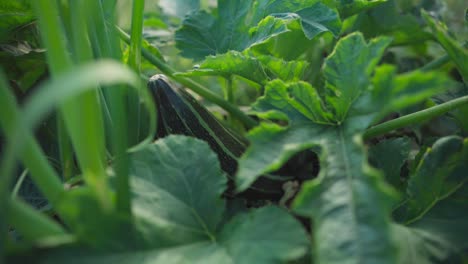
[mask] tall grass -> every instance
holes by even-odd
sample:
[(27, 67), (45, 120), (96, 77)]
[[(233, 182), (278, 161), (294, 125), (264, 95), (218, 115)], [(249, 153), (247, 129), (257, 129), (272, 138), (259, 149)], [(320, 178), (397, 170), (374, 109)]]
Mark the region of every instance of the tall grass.
[[(131, 89), (140, 96), (136, 104), (143, 103), (150, 119), (139, 122), (149, 123), (149, 131), (143, 131), (146, 137), (136, 143), (147, 144), (152, 138), (156, 128), (156, 118), (154, 104), (141, 81), (138, 70), (141, 44), (131, 44), (133, 56), (132, 70), (122, 63), (121, 43), (113, 26), (114, 12), (107, 12), (115, 7), (115, 1), (74, 0), (66, 1), (37, 0), (32, 2), (37, 19), (50, 71), (50, 80), (41, 85), (20, 110), (4, 76), (0, 73), (0, 102), (2, 106), (0, 113), (0, 124), (8, 143), (3, 152), (0, 170), (0, 212), (6, 212), (7, 217), (1, 217), (1, 243), (0, 262), (6, 245), (11, 248), (14, 243), (8, 240), (7, 227), (12, 227), (22, 236), (25, 243), (32, 243), (44, 238), (65, 235), (69, 236), (64, 228), (54, 220), (30, 206), (17, 197), (10, 197), (9, 190), (12, 183), (17, 158), (28, 169), (34, 182), (52, 206), (54, 211), (72, 231), (77, 220), (67, 207), (61, 205), (72, 193), (64, 188), (63, 180), (69, 180), (73, 173), (70, 169), (70, 164), (75, 157), (79, 166), (79, 171), (96, 202), (96, 206), (106, 215), (119, 215), (125, 218), (131, 219), (130, 196), (128, 176), (129, 129), (127, 111), (135, 105), (129, 105), (126, 99)], [(32, 132), (39, 122), (52, 110), (58, 111), (57, 125), (59, 134), (56, 143), (61, 152), (62, 166), (61, 171), (55, 171), (49, 163), (45, 154), (34, 137)], [(110, 163), (116, 177), (115, 189), (110, 186), (107, 168)], [(132, 37), (141, 43), (141, 25), (137, 29), (140, 33), (135, 33)], [(142, 8), (138, 6), (139, 10), (136, 19), (142, 21)], [(141, 7), (145, 1), (136, 1)], [(108, 160), (105, 153), (110, 153)], [(68, 239), (60, 241), (72, 241)]]

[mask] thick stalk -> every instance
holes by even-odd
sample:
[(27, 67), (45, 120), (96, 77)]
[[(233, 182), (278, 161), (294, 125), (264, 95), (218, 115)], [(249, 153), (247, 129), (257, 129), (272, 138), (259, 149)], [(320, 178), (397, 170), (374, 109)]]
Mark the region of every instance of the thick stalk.
[(468, 104), (468, 96), (464, 96), (453, 100), (448, 102), (443, 103), (433, 107), (423, 110), (391, 120), (387, 122), (374, 126), (368, 129), (363, 135), (364, 139), (367, 139), (382, 135), (391, 131), (411, 125), (419, 123), (438, 116), (460, 107), (464, 105)]

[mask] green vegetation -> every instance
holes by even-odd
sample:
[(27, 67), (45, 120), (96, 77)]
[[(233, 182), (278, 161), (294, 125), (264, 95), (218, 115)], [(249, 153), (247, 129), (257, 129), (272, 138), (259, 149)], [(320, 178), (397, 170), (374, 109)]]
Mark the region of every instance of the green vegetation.
[(19, 0), (0, 3), (0, 263), (296, 263), (468, 263), (468, 184), (468, 49), (466, 4), (452, 0), (291, 0), (219, 0), (127, 1), (105, 0)]

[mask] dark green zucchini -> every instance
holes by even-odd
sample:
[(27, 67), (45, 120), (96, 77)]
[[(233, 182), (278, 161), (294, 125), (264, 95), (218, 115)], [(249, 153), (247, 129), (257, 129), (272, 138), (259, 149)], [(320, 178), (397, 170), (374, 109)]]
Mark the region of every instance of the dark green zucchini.
[[(225, 126), (210, 112), (185, 90), (176, 88), (170, 84), (164, 75), (155, 75), (148, 81), (148, 86), (156, 102), (158, 114), (158, 126), (157, 137), (163, 137), (170, 134), (177, 134), (195, 137), (207, 142), (215, 153), (217, 153), (219, 158), (222, 169), (227, 173), (230, 179), (227, 195), (230, 196), (234, 194), (234, 186), (233, 177), (237, 168), (237, 160), (244, 152), (248, 145), (246, 139), (240, 136), (230, 129)], [(282, 178), (273, 180), (265, 177), (261, 177), (243, 194), (251, 198), (264, 199), (279, 199), (283, 193), (282, 184), (288, 178)]]

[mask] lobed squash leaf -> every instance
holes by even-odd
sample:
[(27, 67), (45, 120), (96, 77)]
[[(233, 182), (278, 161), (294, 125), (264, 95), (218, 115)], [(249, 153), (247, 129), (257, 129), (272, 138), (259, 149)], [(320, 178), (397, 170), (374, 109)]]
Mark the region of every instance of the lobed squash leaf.
[(225, 53), (230, 50), (242, 51), (248, 48), (261, 43), (275, 36), (289, 31), (288, 24), (300, 21), (304, 34), (310, 39), (323, 32), (331, 31), (336, 36), (341, 28), (341, 22), (337, 12), (316, 0), (298, 1), (260, 0), (255, 1), (225, 0), (219, 0), (217, 11), (210, 14), (205, 11), (197, 11), (190, 14), (185, 18), (180, 29), (176, 33), (176, 46), (182, 51), (182, 55), (198, 60), (206, 56)]
[[(416, 73), (397, 77), (388, 74), (392, 69), (375, 73), (384, 81), (372, 84), (371, 77), (385, 49), (390, 43), (390, 39), (383, 37), (366, 42), (359, 32), (340, 39), (331, 55), (325, 61), (323, 71), (326, 79), (325, 88), (320, 94), (309, 84), (298, 82), (285, 84), (277, 79), (267, 84), (265, 95), (258, 100), (254, 106), (255, 111), (262, 112), (262, 117), (287, 117), (290, 123), (286, 127), (270, 124), (262, 124), (249, 132), (248, 139), (252, 143), (240, 160), (236, 180), (238, 190), (245, 190), (259, 175), (276, 170), (294, 154), (305, 149), (320, 148), (320, 172), (318, 178), (305, 183), (292, 205), (297, 213), (312, 218), (314, 230), (313, 234), (314, 256), (318, 263), (394, 263), (398, 258), (398, 251), (392, 234), (393, 230), (390, 215), (391, 209), (397, 198), (396, 192), (384, 182), (381, 175), (367, 163), (367, 154), (361, 141), (361, 134), (384, 112), (402, 107), (406, 107), (425, 99), (441, 89), (440, 84), (446, 84), (447, 79), (436, 75), (427, 77), (439, 80), (431, 85), (429, 80), (424, 90), (418, 90), (418, 84), (427, 80)], [(402, 93), (409, 98), (398, 105), (382, 109), (382, 100), (390, 101), (393, 96), (398, 97)]]

